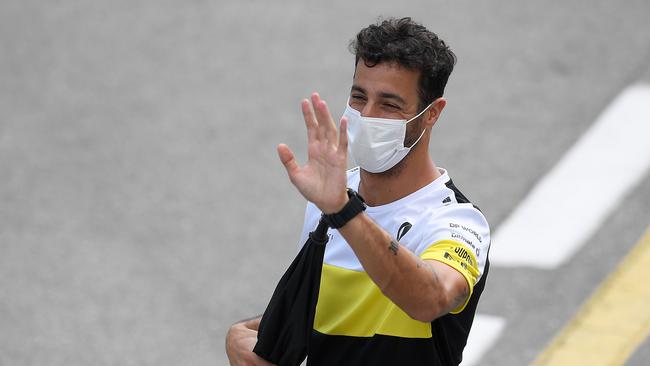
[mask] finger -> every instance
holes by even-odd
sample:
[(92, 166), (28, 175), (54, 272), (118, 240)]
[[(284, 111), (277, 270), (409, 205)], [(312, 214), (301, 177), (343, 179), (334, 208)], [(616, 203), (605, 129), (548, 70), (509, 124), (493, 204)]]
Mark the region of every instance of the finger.
[(261, 321), (261, 317), (257, 317), (252, 319), (247, 320), (243, 323), (246, 328), (256, 331), (259, 329), (259, 325)]
[(321, 139), (321, 132), (319, 126), (311, 104), (308, 99), (303, 99), (301, 104), (302, 110), (302, 116), (305, 121), (305, 125), (307, 126), (307, 133), (308, 143), (312, 141)]
[(307, 130), (308, 139), (308, 143), (317, 139), (318, 137), (318, 130), (319, 132), (318, 124), (314, 115), (313, 110), (310, 103), (307, 99), (303, 99), (301, 103), (301, 108), (304, 120)]
[(337, 136), (336, 127), (330, 113), (326, 102), (320, 98), (320, 96), (316, 93), (312, 93), (312, 103), (314, 106), (315, 112), (319, 127), (319, 130), (323, 137), (325, 137), (330, 144), (335, 144), (337, 140)]
[(338, 153), (346, 158), (347, 158), (348, 146), (348, 132), (347, 134), (348, 121), (346, 117), (342, 117), (340, 121), (339, 134)]
[(329, 127), (326, 122), (322, 115), (321, 106), (322, 101), (318, 93), (314, 92), (311, 96), (311, 100), (313, 108), (315, 113), (315, 117), (318, 123), (319, 129), (319, 137), (322, 139), (326, 139), (329, 143), (329, 138), (328, 129)]
[(325, 132), (329, 143), (333, 145), (337, 145), (337, 128), (332, 118), (327, 105), (325, 101), (321, 101), (317, 109), (317, 116), (320, 115), (319, 120), (319, 125), (324, 125)]
[(284, 144), (280, 144), (277, 148), (278, 154), (282, 163), (285, 167), (289, 176), (290, 180), (293, 182), (294, 177), (299, 168), (294, 155), (290, 148)]

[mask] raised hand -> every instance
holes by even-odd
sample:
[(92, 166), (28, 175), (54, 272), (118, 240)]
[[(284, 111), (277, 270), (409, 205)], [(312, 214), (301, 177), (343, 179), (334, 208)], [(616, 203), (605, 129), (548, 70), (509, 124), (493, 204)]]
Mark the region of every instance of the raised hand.
[(348, 200), (346, 192), (347, 179), (346, 175), (348, 142), (347, 129), (347, 120), (343, 117), (340, 122), (340, 132), (338, 132), (325, 101), (316, 93), (312, 93), (310, 101), (305, 98), (302, 102), (302, 112), (307, 130), (308, 142), (308, 162), (303, 166), (299, 166), (295, 159), (295, 155), (287, 145), (281, 143), (277, 148), (279, 156), (287, 171), (290, 180), (303, 196), (309, 201), (313, 202), (323, 213), (328, 214), (340, 211)]

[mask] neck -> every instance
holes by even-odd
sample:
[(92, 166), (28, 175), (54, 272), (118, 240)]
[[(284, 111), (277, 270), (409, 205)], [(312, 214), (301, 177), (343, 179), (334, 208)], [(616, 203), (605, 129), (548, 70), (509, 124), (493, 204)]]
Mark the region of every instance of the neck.
[(383, 173), (370, 173), (361, 169), (360, 174), (360, 181), (359, 192), (369, 206), (376, 206), (383, 205), (398, 200), (422, 188), (438, 178), (440, 174), (435, 164), (428, 154), (428, 150), (425, 154), (409, 154), (397, 165), (387, 172)]

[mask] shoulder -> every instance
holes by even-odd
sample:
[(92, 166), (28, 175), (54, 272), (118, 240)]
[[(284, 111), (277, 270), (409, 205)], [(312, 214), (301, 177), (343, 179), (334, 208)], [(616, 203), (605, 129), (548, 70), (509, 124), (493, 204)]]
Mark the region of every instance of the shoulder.
[(456, 229), (468, 232), (479, 241), (483, 243), (483, 238), (489, 237), (490, 229), (489, 224), (486, 218), (479, 208), (470, 201), (456, 186), (445, 170), (443, 170), (446, 178), (445, 189), (449, 195), (442, 200), (442, 204), (429, 211), (425, 218), (432, 227), (444, 228), (448, 231)]
[(423, 217), (423, 221), (421, 224), (425, 229), (423, 244), (425, 245), (430, 244), (436, 241), (448, 239), (460, 242), (469, 246), (475, 250), (482, 247), (486, 250), (489, 245), (490, 235), (490, 228), (488, 222), (483, 213), (470, 203), (454, 203), (433, 210)]
[(463, 224), (489, 231), (489, 223), (481, 211), (477, 207), (470, 203), (455, 203), (453, 204), (445, 205), (432, 212), (427, 216), (432, 223), (445, 224), (453, 228), (457, 224)]

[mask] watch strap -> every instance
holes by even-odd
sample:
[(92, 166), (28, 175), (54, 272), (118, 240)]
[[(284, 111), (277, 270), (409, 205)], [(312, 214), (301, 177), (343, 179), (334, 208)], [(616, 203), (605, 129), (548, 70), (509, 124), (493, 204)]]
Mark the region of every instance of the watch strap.
[(322, 219), (326, 222), (329, 227), (336, 229), (344, 226), (347, 222), (366, 209), (366, 205), (364, 200), (357, 192), (352, 189), (348, 188), (347, 193), (349, 199), (345, 206), (337, 213), (329, 214), (323, 214)]

